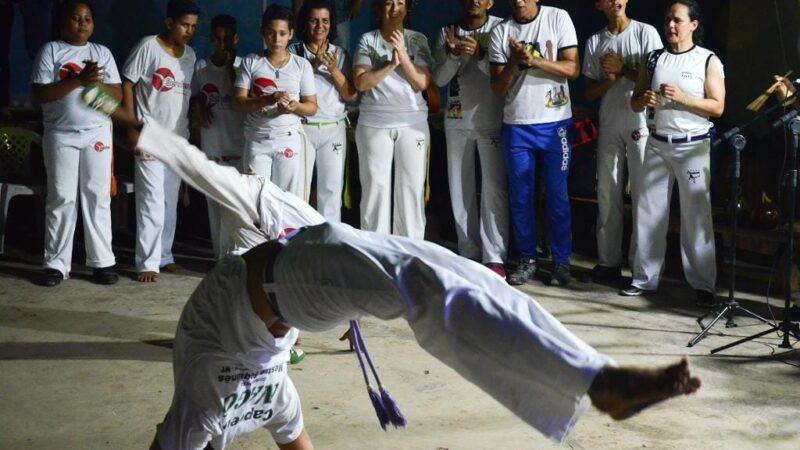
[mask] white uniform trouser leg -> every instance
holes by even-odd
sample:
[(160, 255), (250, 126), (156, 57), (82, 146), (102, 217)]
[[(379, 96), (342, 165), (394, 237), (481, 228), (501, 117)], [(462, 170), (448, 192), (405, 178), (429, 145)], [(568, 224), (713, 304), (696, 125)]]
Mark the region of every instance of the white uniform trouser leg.
[[(219, 204), (207, 196), (207, 206), (209, 221), (209, 227), (212, 244), (212, 249), (216, 258), (221, 259), (230, 252), (234, 247), (233, 242), (228, 236), (221, 226), (220, 208)], [(220, 158), (210, 158), (215, 160), (221, 166), (238, 168), (240, 164), (240, 160), (235, 163), (221, 160)]]
[[(509, 227), (507, 187), (505, 168), (505, 160), (497, 133), (481, 133), (471, 130), (446, 130), (448, 174), (451, 201), (455, 222), (459, 255), (486, 263), (501, 263), (505, 261)], [(481, 194), (480, 216), (478, 211), (476, 187), (475, 152), (477, 148), (480, 160), (482, 185)]]
[(305, 125), (304, 128), (311, 144), (312, 150), (308, 153), (315, 156), (309, 158), (307, 179), (310, 183), (314, 169), (316, 173), (316, 193), (317, 209), (328, 221), (341, 222), (342, 192), (344, 180), (346, 149), (346, 122), (342, 120), (335, 124), (325, 125)]
[(162, 233), (164, 226), (166, 205), (164, 188), (165, 184), (165, 170), (167, 170), (162, 163), (145, 154), (136, 155), (134, 176), (135, 188), (137, 236), (135, 256), (135, 263), (137, 272), (158, 272), (161, 265), (162, 241)]
[(110, 126), (103, 126), (95, 129), (78, 132), (63, 132), (49, 131), (44, 134), (43, 140), (44, 160), (47, 171), (47, 192), (44, 261), (43, 267), (58, 270), (67, 279), (71, 268), (73, 241), (79, 206), (83, 217), (84, 239), (86, 247), (86, 265), (93, 268), (108, 267), (116, 264), (112, 248), (110, 201), (112, 138)]
[(716, 263), (713, 226), (710, 201), (710, 143), (708, 139), (701, 141), (683, 144), (669, 144), (650, 138), (647, 144), (643, 169), (642, 190), (637, 207), (637, 236), (638, 242), (633, 271), (633, 285), (646, 290), (656, 290), (663, 270), (669, 215), (670, 196), (673, 180), (677, 180), (680, 198), (682, 263), (686, 279), (693, 288), (714, 292), (716, 279)]
[[(627, 158), (628, 171), (631, 188), (633, 221), (635, 225), (636, 203), (639, 190), (644, 153), (648, 133), (647, 128), (633, 131), (626, 124), (618, 125), (612, 124), (600, 129), (597, 151), (597, 184), (598, 214), (596, 226), (596, 234), (598, 250), (598, 264), (607, 267), (619, 267), (622, 263), (622, 251), (624, 207), (623, 203), (624, 179), (624, 163)], [(633, 260), (636, 243), (634, 226), (630, 243), (629, 262)]]
[[(356, 131), (356, 140), (359, 156), (360, 177), (362, 189), (361, 212), (361, 229), (387, 234), (391, 233), (416, 239), (424, 239), (425, 223), (424, 197), (429, 130), (427, 122), (404, 127), (388, 129), (376, 128), (358, 125)], [(392, 190), (392, 167), (394, 163), (394, 187)]]
[(298, 130), (266, 138), (261, 137), (245, 136), (244, 168), (246, 174), (255, 174), (266, 177), (280, 188), (308, 201), (306, 175), (308, 164), (306, 147), (310, 144)]
[(180, 194), (181, 179), (169, 168), (164, 167), (164, 200), (165, 204), (164, 217), (164, 224), (162, 229), (161, 246), (161, 254), (160, 267), (174, 263), (174, 258), (172, 250), (177, 222), (177, 206)]
[(578, 338), (527, 295), (511, 287), (485, 267), (429, 242), (360, 231), (346, 225), (328, 223), (307, 228), (294, 237), (277, 257), (274, 270), (276, 298), (279, 310), (288, 323), (302, 330), (317, 331), (331, 328), (345, 320), (370, 315), (386, 321), (403, 316), (407, 320), (420, 346), (492, 396), (528, 423), (556, 441), (563, 441), (589, 403), (586, 393), (598, 371), (605, 365), (614, 363)]

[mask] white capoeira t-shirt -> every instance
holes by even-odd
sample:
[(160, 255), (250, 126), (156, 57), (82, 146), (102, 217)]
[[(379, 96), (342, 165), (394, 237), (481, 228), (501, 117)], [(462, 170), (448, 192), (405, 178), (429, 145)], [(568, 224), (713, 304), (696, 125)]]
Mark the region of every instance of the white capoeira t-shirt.
[[(121, 84), (120, 78), (115, 61), (110, 51), (104, 46), (93, 43), (88, 43), (82, 46), (75, 46), (60, 40), (46, 43), (40, 50), (34, 62), (31, 79), (31, 83), (44, 85), (53, 83), (79, 75), (85, 65), (84, 61), (89, 60), (96, 61), (103, 71), (103, 84)], [(97, 111), (87, 109), (81, 99), (82, 89), (76, 89), (60, 99), (42, 104), (43, 118), (43, 123), (46, 130), (61, 131), (78, 131), (97, 128), (110, 123), (107, 116)]]
[[(346, 105), (333, 83), (331, 73), (327, 66), (321, 64), (313, 74), (316, 82), (318, 111), (314, 116), (308, 118), (308, 122), (315, 123), (336, 122), (346, 117)], [(338, 51), (337, 66), (347, 78), (351, 78), (351, 64), (345, 49), (329, 43), (326, 52), (332, 54)], [(289, 46), (289, 51), (312, 62), (317, 56), (304, 43), (299, 42)]]
[(499, 130), (502, 122), (502, 114), (503, 100), (490, 90), (490, 67), (488, 55), (489, 42), (493, 28), (503, 21), (499, 17), (488, 16), (487, 21), (480, 27), (474, 30), (466, 30), (456, 25), (456, 37), (462, 39), (469, 36), (477, 40), (480, 47), (478, 58), (464, 54), (457, 56), (447, 53), (445, 39), (447, 27), (442, 28), (437, 44), (435, 56), (438, 65), (433, 76), (437, 79), (437, 84), (448, 79), (447, 86), (447, 109), (445, 113), (445, 125), (447, 129), (489, 131)]
[[(622, 59), (625, 69), (635, 70), (640, 66), (643, 57), (653, 51), (663, 47), (658, 31), (651, 25), (632, 20), (629, 25), (624, 31), (616, 35), (610, 33), (607, 27), (590, 37), (586, 45), (582, 71), (584, 76), (596, 81), (604, 81), (609, 77), (601, 70), (600, 59), (612, 49)], [(631, 109), (630, 102), (635, 86), (635, 82), (622, 75), (605, 94), (602, 99), (599, 112), (601, 129), (611, 124), (621, 124), (632, 129), (644, 128), (646, 124), (644, 112), (636, 113)]]
[(214, 157), (241, 157), (244, 147), (243, 126), (244, 114), (233, 110), (233, 89), (234, 77), (240, 70), (241, 58), (236, 57), (233, 64), (234, 73), (232, 74), (227, 66), (217, 66), (207, 58), (197, 61), (192, 82), (193, 95), (213, 116), (209, 127), (200, 127), (201, 141), (201, 146), (208, 155)]
[[(684, 93), (695, 98), (705, 98), (705, 84), (708, 65), (712, 63), (716, 64), (721, 77), (725, 78), (723, 65), (718, 58), (713, 58), (714, 53), (702, 47), (696, 46), (686, 52), (674, 53), (665, 50), (657, 60), (650, 88), (654, 91), (658, 92), (662, 83), (672, 83), (677, 85)], [(661, 107), (655, 108), (655, 121), (656, 133), (663, 136), (673, 135), (682, 136), (689, 133), (695, 136), (705, 134), (713, 125), (706, 116), (702, 116), (691, 110), (687, 106), (663, 99)]]
[(131, 52), (126, 62), (122, 73), (123, 77), (136, 84), (134, 91), (137, 115), (144, 122), (153, 121), (187, 138), (189, 134), (189, 122), (188, 115), (192, 78), (196, 58), (194, 50), (188, 46), (184, 46), (184, 53), (179, 59), (168, 54), (159, 44), (156, 36), (148, 36), (141, 39)]
[[(308, 61), (290, 53), (290, 60), (282, 68), (275, 68), (263, 53), (255, 53), (246, 56), (242, 62), (241, 70), (235, 82), (235, 87), (249, 90), (251, 97), (271, 96), (279, 91), (286, 92), (292, 100), (300, 101), (300, 97), (316, 95), (316, 87), (314, 81), (313, 69)], [(301, 128), (301, 116), (294, 114), (280, 114), (275, 104), (267, 108), (266, 112), (261, 111), (248, 113), (245, 119), (244, 126), (245, 136), (266, 136), (272, 133), (281, 133)]]
[[(374, 87), (361, 95), (359, 125), (377, 128), (399, 128), (426, 122), (428, 115), (428, 108), (421, 92), (415, 90), (404, 76), (401, 68), (397, 67)], [(354, 67), (363, 66), (370, 70), (380, 69), (392, 61), (393, 46), (383, 38), (379, 30), (373, 30), (361, 36), (353, 62)], [(432, 67), (433, 61), (427, 39), (424, 34), (406, 29), (403, 34), (407, 52), (412, 62), (419, 67)]]
[(236, 437), (263, 427), (269, 431), (278, 444), (287, 444), (298, 438), (304, 427), (299, 397), (287, 371), (289, 351), (299, 335), (294, 327), (283, 337), (275, 338), (253, 310), (247, 291), (247, 265), (241, 257), (231, 257), (222, 261), (205, 277), (184, 308), (177, 329), (173, 353), (175, 392), (169, 412), (157, 429), (157, 439), (162, 449), (204, 450), (209, 441), (215, 450), (221, 450)]
[[(539, 6), (538, 14), (533, 20), (523, 23), (517, 22), (512, 16), (495, 27), (491, 35), (489, 58), (492, 65), (506, 65), (510, 58), (509, 36), (525, 45), (527, 52), (534, 56), (540, 56), (549, 61), (556, 61), (560, 51), (577, 47), (577, 38), (574, 26), (567, 12), (561, 9), (545, 6)], [(539, 69), (531, 68), (523, 71), (506, 94), (503, 123), (517, 125), (551, 123), (571, 118), (572, 114), (569, 87), (566, 78), (551, 75)]]

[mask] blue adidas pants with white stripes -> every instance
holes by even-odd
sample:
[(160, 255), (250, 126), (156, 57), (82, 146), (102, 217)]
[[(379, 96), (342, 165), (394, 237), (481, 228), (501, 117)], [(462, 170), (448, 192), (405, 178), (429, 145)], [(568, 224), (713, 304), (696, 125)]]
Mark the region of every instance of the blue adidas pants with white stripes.
[(572, 118), (562, 121), (542, 124), (522, 125), (504, 124), (501, 133), (502, 142), (507, 164), (510, 208), (513, 234), (522, 257), (536, 258), (537, 239), (535, 193), (536, 182), (535, 177), (537, 163), (541, 167), (545, 182), (546, 212), (548, 227), (548, 238), (554, 263), (569, 264), (572, 246), (571, 231), (571, 214), (567, 186), (567, 180), (571, 158)]

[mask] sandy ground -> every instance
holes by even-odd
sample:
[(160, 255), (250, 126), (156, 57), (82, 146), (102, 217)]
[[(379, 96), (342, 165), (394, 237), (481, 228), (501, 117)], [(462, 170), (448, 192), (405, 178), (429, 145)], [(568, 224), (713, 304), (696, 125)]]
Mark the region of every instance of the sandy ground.
[[(39, 270), (36, 265), (5, 257), (0, 266), (0, 449), (144, 449), (151, 443), (155, 425), (165, 414), (172, 395), (171, 339), (182, 306), (202, 274), (164, 275), (161, 282), (147, 286), (124, 276), (117, 285), (102, 288), (78, 277), (49, 289), (33, 285), (28, 278)], [(572, 449), (800, 449), (800, 356), (797, 351), (778, 348), (780, 341), (774, 333), (713, 357), (708, 350), (765, 329), (753, 319), (740, 319), (738, 328), (728, 330), (721, 324), (694, 349), (685, 345), (698, 330), (692, 291), (683, 283), (665, 283), (660, 294), (650, 299), (617, 297), (615, 288), (578, 282), (567, 288), (553, 288), (537, 283), (522, 288), (579, 335), (623, 364), (668, 364), (687, 354), (704, 384), (698, 394), (661, 404), (626, 422), (616, 422), (590, 409), (563, 446)], [(374, 417), (355, 358), (337, 339), (341, 330), (303, 336), (307, 359), (291, 369), (291, 375), (301, 394), (307, 426), (317, 449), (544, 449), (557, 447), (465, 380), (421, 350), (403, 321), (380, 322), (366, 319), (364, 330), (385, 382), (409, 419), (408, 429), (382, 431)], [(266, 432), (258, 431), (228, 446), (233, 450), (277, 448)], [(764, 300), (750, 297), (742, 304), (768, 316)]]

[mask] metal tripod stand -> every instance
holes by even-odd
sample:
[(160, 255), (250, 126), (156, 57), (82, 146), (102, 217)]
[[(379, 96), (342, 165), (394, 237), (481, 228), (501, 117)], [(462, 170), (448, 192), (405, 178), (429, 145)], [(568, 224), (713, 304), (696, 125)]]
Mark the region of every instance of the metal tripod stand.
[[(729, 207), (731, 224), (731, 237), (729, 269), (729, 289), (727, 302), (720, 304), (696, 320), (703, 330), (688, 342), (687, 347), (692, 347), (705, 337), (714, 325), (722, 318), (726, 318), (726, 328), (737, 327), (734, 316), (744, 314), (757, 319), (768, 325), (773, 325), (768, 320), (741, 306), (735, 299), (735, 277), (738, 221), (737, 212), (738, 195), (741, 191), (739, 186), (741, 163), (741, 152), (746, 146), (746, 139), (739, 133), (730, 136), (727, 140), (733, 150), (734, 160), (731, 179), (731, 198)], [(707, 325), (703, 325), (703, 320), (713, 315), (714, 319)]]

